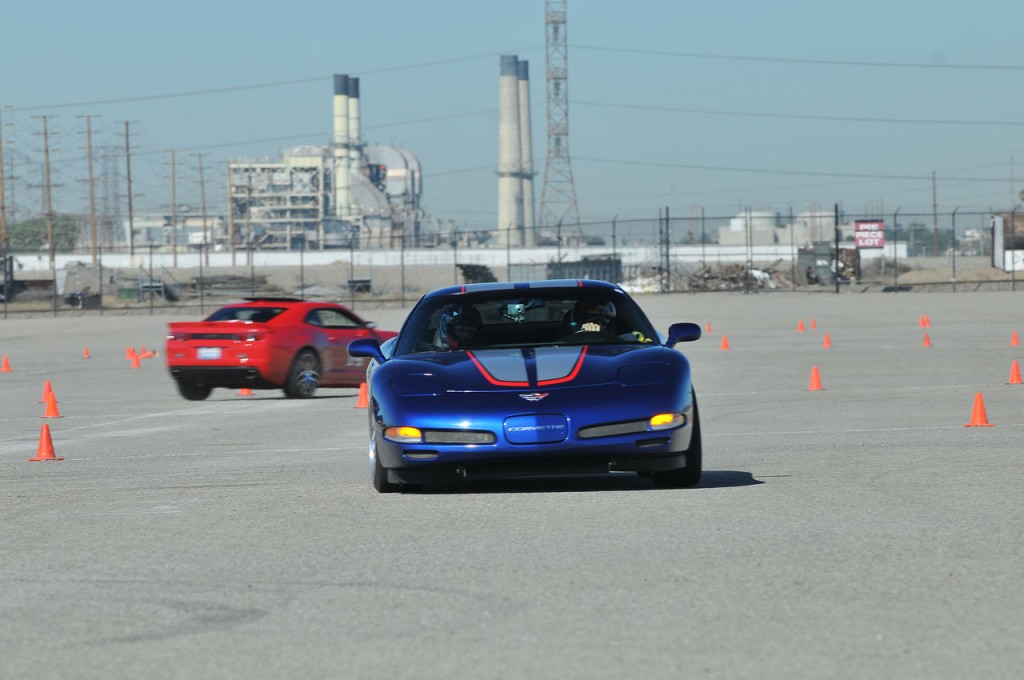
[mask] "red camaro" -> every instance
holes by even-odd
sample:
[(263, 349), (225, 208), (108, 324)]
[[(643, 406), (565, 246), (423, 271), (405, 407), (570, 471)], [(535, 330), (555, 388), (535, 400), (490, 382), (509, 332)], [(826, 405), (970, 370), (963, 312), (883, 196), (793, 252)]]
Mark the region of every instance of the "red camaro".
[(395, 336), (395, 332), (377, 330), (372, 322), (365, 321), (343, 305), (290, 298), (253, 298), (221, 308), (202, 321), (170, 323), (166, 343), (167, 366), (183, 397), (189, 400), (206, 400), (214, 387), (265, 389), (282, 389), (289, 398), (310, 398), (318, 387), (358, 387), (365, 380), (366, 358), (350, 357), (346, 346), (357, 338), (373, 338), (381, 342)]

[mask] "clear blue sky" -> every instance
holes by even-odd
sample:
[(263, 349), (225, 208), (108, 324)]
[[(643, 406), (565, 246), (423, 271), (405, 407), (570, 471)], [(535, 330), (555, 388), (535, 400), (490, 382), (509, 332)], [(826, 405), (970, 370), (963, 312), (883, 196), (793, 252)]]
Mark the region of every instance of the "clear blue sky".
[[(570, 151), (582, 221), (655, 217), (664, 206), (680, 217), (704, 208), (707, 215), (729, 216), (746, 207), (784, 212), (839, 204), (847, 214), (931, 212), (932, 172), (936, 172), (939, 211), (1008, 209), (1024, 184), (1024, 125), (1024, 2), (959, 3), (890, 2), (706, 2), (568, 0)], [(431, 216), (471, 229), (495, 226), (499, 55), (514, 54), (530, 62), (537, 200), (539, 204), (547, 151), (544, 0), (396, 0), (385, 2), (226, 0), (0, 0), (0, 103), (6, 153), (15, 159), (18, 217), (41, 212), (41, 116), (51, 116), (56, 210), (82, 210), (86, 200), (84, 115), (94, 116), (95, 144), (123, 145), (123, 120), (131, 121), (136, 210), (160, 210), (170, 205), (170, 149), (178, 149), (178, 203), (198, 203), (197, 153), (207, 154), (208, 201), (223, 211), (225, 165), (230, 160), (279, 157), (286, 146), (329, 141), (333, 73), (360, 77), (364, 141), (405, 146), (420, 159), (424, 172), (424, 207)]]

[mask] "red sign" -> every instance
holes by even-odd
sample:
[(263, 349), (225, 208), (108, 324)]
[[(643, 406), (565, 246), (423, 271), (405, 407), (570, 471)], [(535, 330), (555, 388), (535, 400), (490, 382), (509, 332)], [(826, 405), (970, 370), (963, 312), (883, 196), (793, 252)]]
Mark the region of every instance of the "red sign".
[(885, 244), (884, 221), (855, 221), (855, 231), (854, 238), (856, 248), (861, 249), (883, 248)]

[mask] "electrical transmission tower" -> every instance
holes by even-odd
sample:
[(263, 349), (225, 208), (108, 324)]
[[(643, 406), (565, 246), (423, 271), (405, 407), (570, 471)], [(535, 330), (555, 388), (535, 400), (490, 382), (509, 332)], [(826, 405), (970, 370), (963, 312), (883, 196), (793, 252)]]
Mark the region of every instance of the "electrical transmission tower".
[(579, 238), (579, 216), (569, 150), (568, 81), (568, 54), (566, 30), (566, 0), (545, 0), (547, 89), (547, 153), (541, 202), (541, 223), (548, 227), (570, 227), (575, 235)]

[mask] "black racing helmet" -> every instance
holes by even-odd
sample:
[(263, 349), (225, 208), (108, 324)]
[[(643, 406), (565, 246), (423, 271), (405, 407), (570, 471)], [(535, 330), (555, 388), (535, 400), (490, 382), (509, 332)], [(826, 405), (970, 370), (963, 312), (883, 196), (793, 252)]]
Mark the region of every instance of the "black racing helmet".
[(442, 314), (439, 325), (439, 339), (442, 346), (453, 349), (471, 345), (476, 339), (482, 323), (480, 314), (475, 307), (469, 304), (448, 306)]

